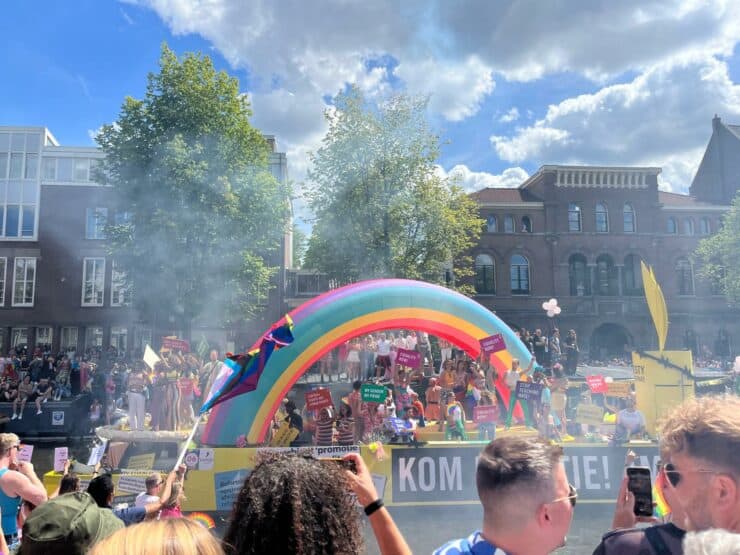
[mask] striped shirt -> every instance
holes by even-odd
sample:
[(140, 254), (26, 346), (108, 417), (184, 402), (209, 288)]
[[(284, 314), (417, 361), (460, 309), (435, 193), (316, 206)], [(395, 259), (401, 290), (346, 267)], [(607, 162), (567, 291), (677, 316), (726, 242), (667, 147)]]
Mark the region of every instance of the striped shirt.
[(354, 419), (351, 417), (344, 417), (337, 421), (338, 440), (338, 444), (343, 445), (350, 445), (354, 444)]
[(333, 435), (333, 420), (330, 416), (329, 418), (321, 418), (316, 421), (316, 429), (315, 444), (327, 446), (332, 445)]

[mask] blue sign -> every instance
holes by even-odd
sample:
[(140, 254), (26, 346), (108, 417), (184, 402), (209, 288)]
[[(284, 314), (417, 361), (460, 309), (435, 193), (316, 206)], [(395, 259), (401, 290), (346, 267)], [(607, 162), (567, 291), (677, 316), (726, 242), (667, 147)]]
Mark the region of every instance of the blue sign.
[(231, 511), (246, 478), (249, 475), (250, 471), (246, 469), (241, 469), (237, 470), (222, 472), (214, 474), (214, 484), (216, 504), (216, 510), (221, 511)]

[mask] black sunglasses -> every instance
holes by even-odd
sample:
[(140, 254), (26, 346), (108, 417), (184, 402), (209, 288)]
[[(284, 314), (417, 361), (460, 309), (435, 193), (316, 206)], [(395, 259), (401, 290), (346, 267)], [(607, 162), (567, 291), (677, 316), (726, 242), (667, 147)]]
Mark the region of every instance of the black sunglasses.
[(663, 470), (665, 473), (667, 478), (671, 485), (675, 488), (681, 481), (682, 473), (688, 472), (692, 472), (712, 474), (718, 474), (718, 472), (713, 470), (705, 469), (695, 469), (679, 471), (675, 467), (672, 463), (665, 463), (663, 466)]

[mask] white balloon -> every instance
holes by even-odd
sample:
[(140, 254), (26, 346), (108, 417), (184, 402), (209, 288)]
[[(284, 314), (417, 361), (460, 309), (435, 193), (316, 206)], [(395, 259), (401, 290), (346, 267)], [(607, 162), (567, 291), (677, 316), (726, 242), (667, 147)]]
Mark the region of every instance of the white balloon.
[(561, 309), (560, 307), (556, 305), (553, 310), (553, 312), (557, 315), (561, 313)]
[(547, 316), (553, 318), (555, 314), (555, 312), (551, 310), (548, 310), (547, 312)]

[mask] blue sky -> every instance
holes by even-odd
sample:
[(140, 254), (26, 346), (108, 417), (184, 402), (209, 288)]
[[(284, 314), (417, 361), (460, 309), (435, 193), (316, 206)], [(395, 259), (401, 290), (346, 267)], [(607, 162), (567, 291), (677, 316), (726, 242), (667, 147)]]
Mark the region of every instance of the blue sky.
[(155, 71), (161, 43), (165, 40), (176, 52), (199, 51), (212, 55), (216, 66), (236, 75), (253, 100), (255, 125), (277, 137), (280, 148), (288, 153), (290, 176), (300, 184), (308, 166), (308, 153), (317, 147), (326, 129), (322, 114), (329, 98), (348, 83), (355, 82), (371, 97), (379, 99), (397, 90), (430, 95), (429, 118), (444, 140), (439, 172), (453, 175), (468, 191), (488, 186), (514, 187), (543, 164), (570, 163), (662, 166), (662, 188), (686, 192), (710, 134), (712, 114), (719, 113), (726, 121), (740, 123), (740, 61), (737, 44), (740, 33), (740, 9), (737, 2), (664, 0), (541, 2), (531, 0), (446, 2), (442, 0), (358, 3), (323, 0), (310, 3), (294, 0), (260, 3), (237, 0), (19, 1), (6, 2), (0, 28), (6, 49), (3, 66), (4, 86), (0, 88), (0, 125), (46, 125), (63, 144), (92, 145), (91, 134), (101, 125), (115, 120), (124, 95), (142, 96), (148, 71)]

